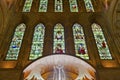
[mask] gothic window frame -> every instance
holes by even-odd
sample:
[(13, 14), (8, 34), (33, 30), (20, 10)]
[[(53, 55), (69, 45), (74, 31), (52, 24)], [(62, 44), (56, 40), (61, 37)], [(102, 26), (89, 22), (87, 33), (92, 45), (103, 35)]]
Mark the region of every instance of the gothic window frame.
[(54, 0), (54, 12), (63, 12), (63, 8), (64, 4), (63, 6), (63, 0), (58, 0), (60, 1)]
[[(21, 51), (21, 46), (22, 46), (23, 40), (24, 39), (25, 31), (26, 30), (26, 25), (24, 23), (19, 24), (15, 29), (13, 36), (9, 46), (9, 48), (6, 55), (5, 60), (17, 60), (20, 54), (20, 51)], [(23, 30), (22, 32), (21, 30)], [(17, 52), (15, 53), (15, 52)], [(17, 31), (18, 30), (18, 31)], [(20, 31), (19, 31), (20, 30)], [(20, 31), (21, 31), (21, 32)], [(19, 44), (18, 44), (19, 43)]]
[[(31, 11), (32, 5), (34, 0), (25, 0), (24, 6), (23, 6), (22, 12), (30, 12)], [(30, 2), (29, 2), (30, 1)], [(29, 4), (28, 4), (29, 3)]]
[[(93, 32), (93, 35), (95, 40), (96, 46), (97, 47), (98, 53), (101, 60), (112, 60), (113, 58), (108, 43), (107, 44), (106, 37), (105, 37), (102, 27), (99, 25), (100, 24), (94, 23), (91, 25), (92, 31)], [(97, 32), (97, 30), (99, 30), (99, 32)], [(96, 30), (95, 30), (95, 27), (96, 27)], [(95, 33), (97, 33), (95, 34)], [(94, 29), (93, 29), (94, 28)], [(95, 32), (96, 31), (96, 32)], [(98, 35), (99, 34), (99, 35)], [(106, 54), (107, 53), (107, 54)]]
[[(38, 12), (47, 12), (48, 6), (48, 0), (40, 0), (39, 3), (39, 8)], [(45, 4), (44, 3), (43, 5), (44, 1), (46, 1)]]
[[(66, 50), (65, 45), (65, 31), (64, 27), (61, 23), (57, 23), (54, 27), (53, 32), (53, 53), (61, 54), (62, 52), (64, 54), (66, 52), (65, 48)], [(58, 29), (56, 28), (58, 24), (59, 25), (61, 26), (61, 29)], [(58, 39), (57, 37), (57, 33), (58, 34), (61, 34), (60, 36), (58, 35)], [(59, 48), (59, 50), (56, 49)]]
[[(29, 56), (29, 60), (34, 60), (38, 58), (43, 56), (44, 43), (45, 33), (45, 28), (44, 24), (40, 23), (35, 26), (33, 35), (31, 48)], [(41, 28), (42, 30), (37, 32), (37, 30), (40, 30)], [(40, 32), (41, 34), (39, 34)], [(43, 33), (44, 34), (42, 34), (42, 33)], [(37, 36), (36, 37), (36, 35), (37, 35)], [(33, 52), (35, 53), (32, 53)], [(37, 54), (36, 55), (36, 53), (37, 53)], [(33, 57), (35, 58), (32, 58)]]
[(87, 12), (95, 12), (94, 7), (92, 1), (93, 0), (84, 0), (84, 4)]
[[(72, 26), (72, 31), (73, 31), (73, 39), (74, 39), (75, 55), (83, 59), (88, 60), (90, 59), (89, 54), (88, 54), (88, 48), (87, 48), (86, 37), (85, 37), (85, 32), (83, 26), (81, 26), (81, 24), (78, 23), (73, 24), (73, 26)], [(77, 28), (79, 28), (77, 29)], [(80, 46), (78, 47), (78, 46)], [(81, 28), (81, 29), (80, 28)], [(80, 29), (80, 30), (79, 29)]]
[(77, 0), (69, 0), (69, 5), (71, 13), (72, 12), (78, 12), (78, 4)]

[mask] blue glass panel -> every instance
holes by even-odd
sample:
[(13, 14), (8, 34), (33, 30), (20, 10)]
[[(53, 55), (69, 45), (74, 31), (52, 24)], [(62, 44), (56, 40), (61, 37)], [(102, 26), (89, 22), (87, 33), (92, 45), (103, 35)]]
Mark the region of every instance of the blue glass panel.
[(22, 42), (25, 30), (26, 27), (25, 24), (21, 24), (18, 26), (17, 27), (14, 33), (14, 36), (10, 45), (6, 58), (6, 60), (17, 60), (19, 53)]

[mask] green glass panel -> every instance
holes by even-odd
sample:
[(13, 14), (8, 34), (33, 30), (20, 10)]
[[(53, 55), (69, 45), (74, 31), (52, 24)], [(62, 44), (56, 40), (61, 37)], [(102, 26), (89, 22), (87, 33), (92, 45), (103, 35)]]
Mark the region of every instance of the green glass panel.
[(53, 49), (53, 53), (65, 53), (65, 47), (64, 34), (64, 29), (62, 25), (60, 24), (56, 24), (56, 26), (54, 28), (54, 42)]
[(31, 49), (30, 55), (29, 59), (32, 60), (37, 59), (37, 58), (42, 56), (43, 50), (44, 36), (45, 32), (45, 28), (43, 24), (38, 24), (35, 28), (33, 39)]
[(94, 10), (91, 0), (84, 0), (85, 5), (87, 13), (88, 12), (94, 12)]
[(17, 26), (16, 30), (15, 30), (13, 38), (10, 45), (9, 49), (7, 53), (6, 60), (17, 60), (20, 50), (20, 49), (22, 42), (25, 30), (26, 27), (25, 24), (19, 24), (21, 25)]
[(78, 12), (78, 8), (77, 1), (75, 0), (69, 0), (70, 7), (70, 11), (73, 12)]
[(39, 11), (40, 12), (47, 12), (47, 10), (48, 0), (40, 0)]
[(98, 24), (94, 23), (93, 25), (92, 23), (92, 29), (96, 43), (98, 50), (100, 58), (101, 59), (112, 59), (112, 57), (109, 50), (107, 43), (104, 36), (103, 32), (101, 28)]
[(55, 0), (55, 12), (63, 12), (63, 5), (62, 0)]
[(33, 0), (26, 0), (23, 8), (23, 12), (30, 12)]
[(76, 56), (78, 56), (84, 59), (89, 59), (88, 53), (86, 45), (85, 38), (82, 26), (76, 23), (76, 24), (73, 25), (73, 34), (74, 38), (75, 48)]

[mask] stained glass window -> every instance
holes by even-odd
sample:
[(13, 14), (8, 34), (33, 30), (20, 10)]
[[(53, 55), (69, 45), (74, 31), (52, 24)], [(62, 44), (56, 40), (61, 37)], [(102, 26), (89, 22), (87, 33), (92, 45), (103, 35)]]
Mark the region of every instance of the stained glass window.
[(60, 24), (56, 24), (56, 26), (54, 28), (54, 42), (53, 49), (53, 53), (65, 53), (65, 47), (64, 34), (64, 29), (62, 25)]
[(8, 51), (7, 53), (6, 60), (17, 60), (20, 50), (20, 49), (22, 42), (25, 30), (26, 27), (25, 24), (21, 24), (18, 26), (17, 27), (14, 34), (13, 38)]
[(77, 1), (75, 0), (69, 0), (70, 8), (71, 12), (78, 12), (78, 8)]
[(23, 12), (30, 12), (30, 11), (32, 4), (33, 0), (26, 0), (23, 8)]
[(92, 23), (92, 29), (95, 39), (98, 50), (100, 58), (101, 59), (112, 59), (108, 46), (103, 33), (101, 28), (98, 24), (94, 23), (93, 25)]
[(46, 12), (47, 10), (47, 8), (48, 0), (40, 0), (39, 11), (40, 12)]
[(82, 26), (76, 23), (76, 24), (73, 25), (73, 32), (74, 38), (75, 48), (76, 56), (78, 56), (84, 59), (89, 59), (88, 53), (86, 45), (85, 38)]
[(39, 24), (35, 27), (33, 39), (32, 44), (30, 55), (29, 59), (32, 60), (33, 60), (41, 56), (42, 56), (43, 50), (43, 45), (44, 39), (45, 29), (44, 25), (40, 23), (41, 24)]
[(62, 0), (55, 0), (55, 12), (63, 12), (63, 5)]
[(84, 0), (85, 5), (87, 13), (88, 12), (94, 12), (94, 10), (91, 0)]

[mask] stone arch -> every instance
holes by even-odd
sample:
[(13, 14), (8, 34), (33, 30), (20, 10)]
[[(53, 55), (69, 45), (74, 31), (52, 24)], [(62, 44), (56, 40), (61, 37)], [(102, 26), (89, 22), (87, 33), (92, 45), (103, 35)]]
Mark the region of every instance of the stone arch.
[[(120, 45), (118, 45), (120, 42), (120, 0), (117, 0), (116, 3), (115, 7), (114, 5), (114, 10), (112, 16), (112, 22), (111, 20), (112, 24), (111, 29), (113, 31), (113, 35), (115, 36), (113, 36), (115, 44), (117, 47), (118, 48), (116, 48), (118, 53), (120, 53), (120, 48), (119, 50)], [(120, 57), (118, 57), (117, 57), (119, 62), (120, 64)], [(116, 54), (116, 57), (118, 55), (119, 56), (119, 54)]]
[[(35, 61), (26, 67), (23, 71), (23, 76), (24, 80), (37, 80), (35, 79), (39, 80), (37, 79), (44, 80), (49, 80), (49, 78), (51, 78), (50, 80), (52, 79), (53, 80), (53, 78), (55, 75), (54, 76), (55, 70), (54, 71), (55, 67), (57, 67), (61, 68), (62, 66), (62, 71), (64, 71), (65, 76), (66, 74), (66, 78), (65, 80), (88, 80), (86, 79), (91, 80), (98, 80), (96, 76), (96, 70), (89, 64), (83, 60), (79, 58), (74, 57), (69, 55), (64, 55), (58, 54), (56, 55), (52, 55), (44, 57)], [(57, 72), (56, 75), (58, 74)], [(65, 79), (61, 79), (63, 80)]]
[[(0, 22), (0, 27), (1, 25), (0, 30), (1, 30), (3, 25), (3, 12), (1, 4), (0, 7), (0, 19), (1, 17)], [(1, 35), (1, 32), (0, 33)]]

